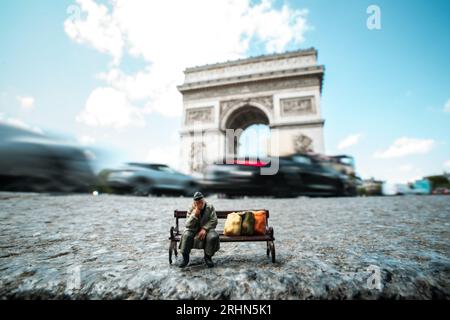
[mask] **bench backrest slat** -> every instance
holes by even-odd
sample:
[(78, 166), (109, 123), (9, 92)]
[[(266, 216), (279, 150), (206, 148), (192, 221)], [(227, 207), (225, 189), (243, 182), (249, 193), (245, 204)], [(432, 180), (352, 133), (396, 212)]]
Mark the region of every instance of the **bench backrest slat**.
[[(228, 215), (229, 214), (233, 212), (252, 211), (265, 211), (266, 213), (266, 225), (269, 225), (269, 210), (265, 209), (248, 209), (246, 210), (222, 210), (216, 211), (217, 219), (226, 219)], [(187, 210), (175, 210), (173, 215), (176, 220), (176, 225), (175, 232), (178, 233), (180, 232), (180, 227), (178, 221), (178, 219), (186, 219), (187, 214)]]
[[(265, 211), (266, 213), (266, 218), (269, 218), (269, 210), (265, 209), (250, 209), (245, 210), (232, 210), (220, 211), (216, 211), (217, 218), (220, 219), (226, 219), (228, 214), (233, 212), (252, 211)], [(174, 213), (174, 218), (180, 219), (185, 218), (186, 218), (187, 214), (187, 211), (175, 210)]]
[[(216, 211), (217, 218), (220, 219), (226, 219), (229, 213), (235, 212), (250, 211), (265, 211), (266, 213), (266, 226), (268, 226), (269, 212), (269, 210), (265, 209), (248, 209), (246, 210), (232, 210), (220, 211)], [(187, 217), (187, 211), (175, 210), (174, 213), (174, 217), (176, 220), (176, 226), (175, 230), (177, 234), (180, 232), (179, 223), (179, 219), (182, 219)]]

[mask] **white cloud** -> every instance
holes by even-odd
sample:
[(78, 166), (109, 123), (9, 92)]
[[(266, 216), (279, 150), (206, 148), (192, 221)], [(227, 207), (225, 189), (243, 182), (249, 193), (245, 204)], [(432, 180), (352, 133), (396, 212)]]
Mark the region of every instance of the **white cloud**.
[(379, 151), (375, 152), (374, 157), (379, 158), (394, 158), (417, 154), (426, 154), (431, 150), (435, 143), (434, 139), (419, 139), (403, 137), (394, 141), (392, 145), (383, 151)]
[(348, 136), (341, 141), (339, 143), (337, 148), (339, 149), (343, 149), (348, 148), (357, 144), (359, 141), (361, 137), (361, 134), (359, 133), (357, 134), (353, 134)]
[(180, 116), (182, 101), (181, 96), (177, 90), (176, 85), (182, 83), (182, 77), (177, 81), (169, 79), (171, 74), (169, 67), (167, 73), (162, 70), (160, 66), (148, 67), (132, 75), (129, 75), (116, 68), (111, 69), (108, 73), (99, 73), (96, 77), (107, 82), (110, 86), (119, 91), (124, 93), (129, 102), (144, 101), (144, 108), (138, 110), (144, 114), (146, 113), (157, 112), (166, 116)]
[(133, 101), (134, 100), (142, 100), (150, 97), (150, 90), (153, 86), (157, 85), (157, 79), (152, 79), (148, 70), (138, 72), (132, 76), (126, 74), (117, 68), (112, 68), (109, 72), (103, 73), (99, 73), (97, 76), (98, 79), (103, 80), (115, 88), (125, 93), (126, 93), (128, 99)]
[(35, 99), (31, 96), (16, 96), (17, 100), (20, 104), (22, 108), (29, 109), (31, 109), (34, 105)]
[(450, 99), (448, 99), (444, 107), (444, 112), (450, 113)]
[(91, 126), (108, 127), (113, 127), (118, 128), (128, 126), (144, 126), (145, 123), (142, 115), (136, 107), (130, 105), (124, 93), (113, 88), (107, 87), (102, 87), (94, 90), (90, 95), (87, 100), (85, 108), (77, 117), (77, 121), (84, 123)]
[[(71, 6), (68, 9), (69, 18), (64, 23), (64, 30), (70, 38), (79, 43), (86, 43), (92, 46), (96, 49), (101, 52), (110, 54), (113, 58), (113, 63), (118, 64), (122, 56), (124, 43), (123, 36), (117, 21), (105, 5), (98, 4), (91, 0), (77, 0), (79, 7)], [(85, 19), (81, 19), (81, 12), (86, 13)]]
[(444, 162), (444, 166), (447, 167), (449, 167), (450, 169), (450, 160), (448, 160)]
[[(131, 103), (142, 99), (144, 107), (141, 112), (156, 112), (169, 116), (180, 116), (182, 108), (181, 96), (175, 86), (183, 82), (183, 71), (186, 67), (241, 58), (247, 55), (251, 42), (263, 43), (266, 52), (283, 51), (291, 44), (299, 45), (303, 42), (305, 32), (310, 29), (306, 19), (308, 12), (304, 10), (294, 10), (285, 5), (279, 9), (274, 8), (272, 1), (264, 0), (258, 4), (251, 4), (251, 0), (203, 0), (195, 1), (173, 0), (158, 1), (136, 0), (113, 0), (110, 9), (91, 0), (77, 0), (82, 13), (86, 14), (86, 18), (75, 19), (72, 17), (66, 20), (64, 25), (67, 35), (76, 42), (89, 44), (99, 51), (110, 54), (114, 61), (107, 72), (100, 74), (100, 78), (106, 81), (108, 86), (122, 92)], [(144, 69), (133, 74), (125, 74), (120, 67), (121, 58), (125, 54), (144, 59), (147, 65)]]

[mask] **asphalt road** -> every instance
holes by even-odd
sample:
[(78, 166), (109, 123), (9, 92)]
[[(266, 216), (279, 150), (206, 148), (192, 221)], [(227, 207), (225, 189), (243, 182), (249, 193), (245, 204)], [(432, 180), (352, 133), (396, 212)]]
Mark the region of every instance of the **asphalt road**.
[(450, 196), (418, 196), (355, 198), (239, 199), (209, 199), (217, 210), (267, 208), (271, 211), (270, 223), (275, 229), (277, 261), (274, 265), (266, 256), (266, 243), (223, 243), (219, 252), (214, 257), (216, 268), (207, 269), (202, 261), (203, 253), (197, 250), (193, 252), (190, 266), (182, 270), (168, 263), (169, 227), (174, 224), (173, 209), (187, 209), (191, 200), (187, 198), (147, 198), (107, 195), (67, 195), (61, 196), (18, 193), (0, 193), (0, 298), (145, 299), (366, 299), (389, 298), (448, 299), (450, 295)]

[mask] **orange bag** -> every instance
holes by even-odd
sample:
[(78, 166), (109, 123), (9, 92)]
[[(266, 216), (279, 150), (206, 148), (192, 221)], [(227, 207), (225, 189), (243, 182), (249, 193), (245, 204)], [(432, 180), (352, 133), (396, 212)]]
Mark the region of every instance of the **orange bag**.
[(254, 218), (255, 222), (254, 227), (254, 234), (263, 235), (266, 233), (266, 211), (253, 211)]

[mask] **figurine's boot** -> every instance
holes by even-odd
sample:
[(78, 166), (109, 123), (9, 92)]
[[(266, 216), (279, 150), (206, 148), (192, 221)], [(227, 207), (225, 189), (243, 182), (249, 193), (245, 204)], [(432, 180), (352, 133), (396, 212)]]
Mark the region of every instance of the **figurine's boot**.
[(205, 254), (204, 258), (205, 262), (208, 267), (209, 268), (215, 267), (214, 266), (214, 262), (213, 264), (212, 257), (210, 256)]
[(183, 256), (183, 260), (178, 266), (181, 268), (183, 268), (187, 266), (189, 262), (189, 256), (190, 255), (186, 254), (181, 255)]

